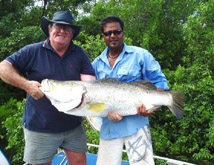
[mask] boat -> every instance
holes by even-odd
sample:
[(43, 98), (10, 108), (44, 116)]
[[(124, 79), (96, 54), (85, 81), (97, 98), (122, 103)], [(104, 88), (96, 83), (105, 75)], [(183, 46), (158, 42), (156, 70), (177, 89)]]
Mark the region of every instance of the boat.
[[(65, 151), (59, 150), (52, 161), (52, 165), (69, 165), (65, 153), (63, 152)], [(182, 161), (172, 159), (159, 156), (154, 156), (154, 159), (158, 159), (166, 161), (168, 165), (197, 165), (195, 164), (194, 164)], [(90, 153), (86, 153), (86, 157), (87, 165), (96, 165), (97, 157), (97, 155), (95, 154)], [(0, 165), (10, 165), (10, 163), (6, 157), (1, 149), (0, 150)], [(121, 165), (130, 165), (130, 163), (128, 161), (124, 160), (123, 159)], [(96, 147), (98, 148), (100, 146), (93, 144), (87, 143), (87, 145), (92, 147)], [(31, 164), (25, 163), (22, 165), (29, 165)], [(126, 150), (123, 150), (123, 152), (126, 152)]]
[[(52, 165), (69, 165), (67, 161), (67, 159), (65, 153), (62, 151), (60, 151), (54, 158), (52, 162)], [(182, 161), (172, 159), (159, 156), (154, 156), (153, 155), (154, 159), (159, 159), (167, 162), (168, 165), (197, 165), (195, 164), (194, 164)], [(95, 154), (90, 153), (86, 153), (86, 157), (87, 165), (96, 165), (97, 155)], [(120, 165), (130, 165), (128, 161), (122, 160), (122, 164)], [(100, 146), (93, 144), (87, 143), (88, 146), (94, 147), (98, 148)], [(123, 150), (123, 152), (126, 152), (126, 150)]]
[[(64, 152), (62, 151), (56, 155), (52, 161), (52, 165), (69, 165), (69, 163), (68, 163)], [(97, 157), (97, 155), (96, 154), (86, 153), (86, 159), (87, 165), (96, 165)], [(121, 165), (129, 165), (129, 163), (130, 162), (126, 161), (123, 160)]]
[(0, 165), (10, 165), (9, 161), (8, 160), (1, 149), (0, 150)]

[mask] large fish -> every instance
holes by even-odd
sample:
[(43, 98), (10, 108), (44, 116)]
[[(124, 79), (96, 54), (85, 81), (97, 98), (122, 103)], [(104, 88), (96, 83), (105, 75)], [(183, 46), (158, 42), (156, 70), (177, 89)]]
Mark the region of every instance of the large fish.
[(107, 116), (108, 112), (117, 112), (121, 115), (124, 116), (137, 114), (137, 106), (144, 104), (147, 110), (152, 109), (157, 109), (162, 106), (167, 106), (176, 117), (177, 119), (181, 119), (184, 113), (184, 93), (180, 91), (165, 91), (163, 92), (157, 91), (155, 86), (151, 83), (147, 81), (131, 82), (120, 82), (114, 79), (101, 80), (91, 81), (59, 81), (47, 79), (42, 81), (41, 91), (49, 98), (51, 102), (58, 110), (67, 114), (79, 116), (90, 116), (103, 117)]

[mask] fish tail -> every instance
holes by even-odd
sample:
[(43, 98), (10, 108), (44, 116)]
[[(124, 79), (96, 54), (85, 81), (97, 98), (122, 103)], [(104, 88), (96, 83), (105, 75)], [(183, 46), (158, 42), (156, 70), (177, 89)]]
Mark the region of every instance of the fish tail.
[(169, 106), (169, 108), (173, 114), (174, 114), (176, 118), (180, 120), (183, 117), (184, 113), (184, 98), (185, 96), (183, 92), (179, 91), (171, 91), (169, 92), (172, 96), (173, 100), (173, 102), (171, 106)]

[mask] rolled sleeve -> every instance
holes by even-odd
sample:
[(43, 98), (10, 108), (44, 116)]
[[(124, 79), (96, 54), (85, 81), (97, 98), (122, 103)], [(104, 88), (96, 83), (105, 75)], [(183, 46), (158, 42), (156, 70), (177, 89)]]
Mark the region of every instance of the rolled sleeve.
[(144, 63), (144, 67), (143, 71), (144, 79), (149, 81), (153, 83), (157, 88), (161, 88), (165, 90), (169, 90), (169, 88), (167, 80), (165, 76), (162, 72), (161, 70), (161, 66), (159, 65), (158, 61), (156, 61), (152, 55), (148, 52), (146, 52), (145, 57)]

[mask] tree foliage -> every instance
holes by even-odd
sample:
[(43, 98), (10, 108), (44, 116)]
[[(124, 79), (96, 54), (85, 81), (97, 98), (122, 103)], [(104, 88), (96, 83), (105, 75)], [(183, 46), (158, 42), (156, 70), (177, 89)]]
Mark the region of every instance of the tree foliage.
[(186, 55), (184, 51), (185, 45), (183, 38), (183, 26), (187, 19), (189, 15), (193, 14), (195, 9), (197, 5), (195, 0), (186, 1), (184, 0), (179, 1), (163, 0), (159, 1), (155, 0), (122, 0), (118, 1), (112, 0), (108, 1), (100, 0), (94, 7), (89, 17), (84, 17), (81, 23), (87, 27), (86, 32), (87, 34), (96, 35), (100, 33), (99, 23), (101, 19), (108, 15), (117, 15), (121, 17), (124, 21), (125, 25), (125, 35), (133, 40), (133, 44), (137, 46), (141, 46), (149, 50), (162, 65), (162, 68), (175, 69), (178, 65), (182, 63), (181, 58)]
[[(7, 103), (0, 106), (0, 114), (1, 112), (0, 121), (1, 126), (0, 131), (0, 137), (1, 143), (0, 147), (6, 147), (1, 149), (5, 150), (5, 152), (8, 158), (12, 164), (23, 164), (22, 157), (23, 159), (24, 144), (23, 146), (24, 142), (23, 128), (21, 124), (22, 116), (22, 115), (24, 111), (25, 98), (24, 100), (19, 102), (18, 103), (16, 99), (10, 99)], [(6, 117), (7, 114), (7, 119)]]
[[(74, 42), (83, 47), (92, 62), (106, 47), (100, 34), (101, 32), (99, 25), (101, 19), (108, 15), (118, 15), (124, 20), (125, 26), (125, 42), (129, 45), (134, 45), (143, 47), (149, 50), (160, 63), (168, 80), (171, 90), (179, 90), (185, 92), (185, 114), (182, 120), (177, 121), (167, 108), (163, 108), (150, 117), (151, 130), (154, 153), (161, 156), (167, 157), (200, 164), (211, 164), (214, 160), (214, 87), (214, 33), (213, 29), (214, 25), (214, 1), (210, 0), (143, 0), (91, 0), (71, 1), (67, 0), (63, 1), (43, 0), (42, 6), (34, 6), (36, 0), (10, 1), (0, 0), (0, 16), (1, 20), (0, 25), (0, 61), (12, 54), (25, 45), (46, 39), (39, 26), (42, 15), (52, 18), (54, 12), (61, 10), (67, 10), (71, 11), (75, 19), (75, 23), (84, 26), (81, 32)], [(0, 114), (1, 146), (11, 160), (16, 164), (22, 160), (23, 144), (23, 134), (20, 126), (21, 116), (23, 110), (24, 104), (22, 100), (25, 94), (24, 92), (0, 81)], [(84, 121), (89, 143), (93, 143), (98, 144), (98, 139), (99, 133), (92, 130), (89, 126), (86, 121)], [(78, 15), (78, 9), (83, 9), (83, 14)], [(89, 147), (90, 152), (97, 152), (97, 150)], [(13, 158), (9, 156), (13, 150)], [(20, 101), (9, 100), (15, 98)], [(163, 163), (156, 162), (158, 165)], [(21, 153), (18, 155), (14, 153)]]
[(214, 82), (212, 78), (212, 73), (206, 65), (196, 66), (198, 65), (194, 65), (186, 69), (180, 65), (175, 72), (170, 71), (166, 73), (170, 81), (171, 86), (171, 90), (179, 90), (185, 92), (185, 114), (182, 120), (178, 121), (169, 112), (162, 114), (163, 112), (159, 112), (151, 117), (150, 121), (152, 129), (152, 137), (154, 141), (153, 147), (156, 154), (162, 156), (166, 155), (169, 157), (192, 162), (199, 163), (203, 163), (202, 159), (203, 160), (214, 160), (214, 137), (213, 139), (214, 134), (213, 130), (214, 114), (213, 102)]

